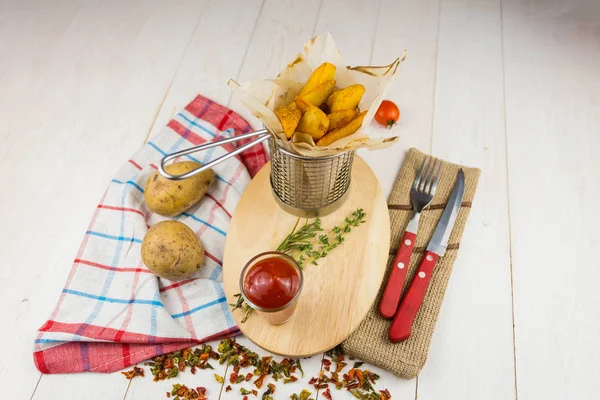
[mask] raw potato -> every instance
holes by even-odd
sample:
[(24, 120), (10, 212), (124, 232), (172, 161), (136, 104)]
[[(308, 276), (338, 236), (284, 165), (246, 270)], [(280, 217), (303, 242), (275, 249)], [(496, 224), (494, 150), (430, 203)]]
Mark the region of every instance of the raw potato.
[[(199, 174), (187, 179), (176, 181), (165, 178), (157, 172), (153, 173), (148, 180), (144, 192), (145, 200), (150, 210), (160, 215), (172, 217), (180, 214), (193, 206), (200, 201), (207, 191), (208, 187), (215, 180), (215, 174), (212, 169), (208, 169)], [(178, 175), (185, 173), (200, 167), (201, 164), (190, 161), (182, 161), (165, 166), (165, 171), (171, 174)]]
[(307, 102), (313, 105), (318, 107), (327, 100), (334, 90), (336, 82), (335, 80), (328, 80), (319, 85), (311, 91), (306, 94), (299, 96)]
[(178, 280), (185, 279), (193, 275), (201, 266), (204, 262), (204, 249), (202, 244), (192, 229), (178, 221), (163, 221), (157, 223), (150, 228), (143, 240), (141, 248), (141, 253), (143, 262), (153, 273), (162, 278), (173, 280)]
[(360, 84), (354, 84), (356, 85), (351, 85), (343, 89), (335, 91), (328, 97), (327, 103), (330, 108), (331, 112), (342, 110), (352, 110), (357, 108), (360, 101), (365, 92), (365, 87)]
[(361, 113), (349, 123), (343, 126), (328, 133), (316, 142), (317, 146), (325, 146), (329, 145), (342, 138), (350, 135), (356, 132), (362, 125), (365, 116), (367, 112), (367, 109)]
[(326, 62), (313, 71), (313, 72), (300, 92), (300, 97), (308, 93), (313, 90), (318, 86), (326, 81), (333, 80), (335, 76), (336, 72), (336, 66), (330, 63)]
[(274, 111), (279, 120), (283, 128), (285, 134), (288, 139), (292, 137), (294, 133), (302, 115), (302, 111), (298, 108), (294, 102), (279, 108)]
[(328, 132), (348, 124), (358, 114), (358, 110), (340, 110), (332, 113), (328, 115), (329, 121), (329, 125)]
[(329, 120), (324, 112), (315, 106), (311, 106), (306, 109), (303, 115), (297, 128), (298, 131), (307, 133), (311, 135), (314, 140), (320, 139), (327, 131), (329, 124)]

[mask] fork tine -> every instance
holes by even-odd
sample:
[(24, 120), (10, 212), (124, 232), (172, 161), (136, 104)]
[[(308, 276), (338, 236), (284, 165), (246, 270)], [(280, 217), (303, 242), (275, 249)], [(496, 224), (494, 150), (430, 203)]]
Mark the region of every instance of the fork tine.
[(426, 162), (428, 160), (428, 156), (427, 155), (424, 159), (414, 180), (413, 183), (412, 189), (414, 190), (418, 190), (418, 186), (420, 186), (420, 182), (422, 177), (422, 173)]
[(437, 160), (439, 161), (436, 175), (434, 180), (430, 188), (429, 194), (432, 196), (434, 196), (436, 191), (437, 185), (439, 181), (440, 177), (442, 162), (441, 160)]
[(427, 189), (428, 184), (430, 177), (431, 172), (433, 169), (435, 161), (435, 158), (429, 156), (427, 164), (420, 184), (419, 185), (419, 191), (425, 193)]

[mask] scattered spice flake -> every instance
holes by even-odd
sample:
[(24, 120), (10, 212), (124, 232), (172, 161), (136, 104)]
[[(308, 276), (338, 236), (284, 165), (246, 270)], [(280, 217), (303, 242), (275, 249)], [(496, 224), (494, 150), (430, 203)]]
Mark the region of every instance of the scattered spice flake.
[(328, 385), (327, 383), (319, 383), (321, 384), (316, 384), (314, 385), (315, 389), (325, 389), (329, 386)]
[(259, 395), (258, 394), (258, 390), (254, 389), (252, 389), (252, 394), (255, 396)]
[(268, 389), (263, 393), (262, 398), (262, 400), (275, 400), (272, 398), (274, 397), (270, 395), (275, 392), (275, 385), (271, 383), (270, 383), (267, 385)]
[(215, 373), (214, 376), (217, 382), (223, 384), (224, 382), (224, 378), (221, 376)]
[(329, 388), (328, 388), (322, 393), (323, 397), (324, 397), (329, 400), (332, 400), (331, 394)]
[(252, 373), (248, 373), (245, 378), (246, 383), (247, 382), (249, 381), (253, 378), (253, 374)]
[(304, 388), (300, 394), (299, 399), (300, 400), (310, 400), (309, 398), (311, 394), (311, 392), (305, 389)]
[(354, 369), (361, 367), (364, 363), (365, 362), (360, 361), (362, 362), (355, 362), (353, 366)]
[(248, 396), (246, 394), (243, 398), (243, 400), (248, 400)]
[(349, 371), (347, 380), (349, 381), (353, 381), (354, 380), (357, 369), (354, 369), (354, 368)]
[(259, 389), (261, 388), (264, 382), (266, 375), (262, 375), (254, 381), (254, 385)]
[(243, 395), (253, 394), (254, 393), (250, 390), (244, 388), (240, 388), (240, 393)]
[(314, 377), (310, 379), (309, 384), (312, 385), (316, 383), (318, 379), (319, 378)]
[(342, 362), (338, 362), (336, 365), (336, 371), (334, 372), (338, 373), (342, 371), (345, 366), (346, 368), (347, 364), (347, 363)]
[(127, 378), (125, 379), (132, 379), (137, 376), (145, 377), (144, 376), (144, 369), (139, 367), (134, 367), (132, 370), (120, 372)]
[(361, 386), (362, 388), (364, 381), (364, 376), (363, 372), (359, 369), (357, 369), (356, 372), (356, 378), (357, 378), (359, 382), (359, 386)]
[(359, 386), (358, 382), (355, 382), (348, 384), (347, 387), (348, 390), (354, 389), (358, 387)]
[(228, 385), (225, 389), (226, 392), (228, 392), (232, 390), (232, 389), (231, 385)]
[[(300, 359), (297, 359), (296, 361), (296, 365), (299, 370), (301, 371), (302, 377), (304, 377), (304, 372), (301, 365)], [(291, 371), (294, 372), (296, 371)]]
[(232, 385), (233, 384), (237, 383), (238, 374), (236, 372), (232, 372), (230, 375), (229, 381)]
[(331, 360), (327, 359), (323, 359), (323, 364), (326, 368), (330, 367), (331, 363)]
[(384, 389), (386, 390), (380, 390), (381, 398), (381, 400), (388, 400), (392, 398), (392, 397), (388, 389)]
[(206, 387), (198, 387), (195, 389), (188, 388), (187, 386), (178, 384), (174, 384), (171, 392), (169, 394), (167, 391), (167, 397), (176, 396), (175, 399), (182, 399), (186, 400), (191, 399), (206, 400)]
[(291, 376), (290, 378), (285, 378), (283, 382), (285, 384), (295, 382), (299, 379), (295, 376)]

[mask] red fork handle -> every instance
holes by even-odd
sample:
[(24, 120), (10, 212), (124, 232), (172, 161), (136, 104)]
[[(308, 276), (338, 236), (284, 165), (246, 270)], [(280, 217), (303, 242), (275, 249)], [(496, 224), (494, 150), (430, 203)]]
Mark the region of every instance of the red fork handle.
[(389, 330), (389, 338), (392, 343), (396, 343), (405, 340), (410, 337), (412, 325), (426, 294), (434, 268), (439, 256), (432, 252), (426, 251), (422, 261), (415, 274), (411, 283), (393, 320)]
[(415, 233), (405, 231), (400, 243), (393, 265), (392, 270), (389, 277), (381, 300), (379, 306), (379, 312), (382, 317), (388, 319), (392, 319), (397, 311), (408, 268), (416, 237)]

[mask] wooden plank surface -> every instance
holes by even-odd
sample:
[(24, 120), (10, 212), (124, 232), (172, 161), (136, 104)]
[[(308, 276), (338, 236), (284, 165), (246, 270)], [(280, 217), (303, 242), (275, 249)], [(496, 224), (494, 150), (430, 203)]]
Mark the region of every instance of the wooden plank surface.
[[(31, 354), (37, 330), (50, 315), (62, 288), (92, 213), (112, 175), (142, 143), (204, 6), (204, 1), (150, 2), (131, 7), (121, 1), (101, 3), (51, 2), (3, 3), (0, 15), (0, 87), (1, 126), (0, 131), (0, 166), (6, 174), (3, 182), (10, 191), (2, 190), (0, 200), (1, 240), (5, 243), (0, 275), (5, 284), (1, 296), (0, 318), (10, 329), (1, 329), (0, 384), (3, 398), (31, 398), (41, 375), (34, 367)], [(127, 385), (120, 376), (81, 375), (74, 377), (44, 376), (40, 382), (37, 398), (47, 399), (59, 393), (66, 396), (93, 398), (122, 398)]]
[(444, 1), (441, 7), (432, 154), (466, 165), (479, 167), (483, 171), (443, 305), (441, 310), (428, 361), (419, 377), (418, 393), (419, 399), (436, 399), (440, 398), (506, 400), (515, 398), (512, 326), (512, 310), (505, 140), (500, 0), (486, 0), (474, 2), (462, 0)]
[(519, 399), (596, 399), (600, 391), (600, 351), (596, 341), (600, 335), (600, 303), (598, 299), (598, 283), (600, 279), (600, 264), (596, 255), (600, 234), (598, 230), (600, 219), (597, 208), (600, 203), (600, 160), (598, 153), (600, 142), (600, 81), (597, 76), (600, 69), (600, 3), (579, 1), (569, 3), (533, 1), (526, 4), (509, 0), (503, 5), (507, 132), (513, 277), (514, 281), (516, 364)]

